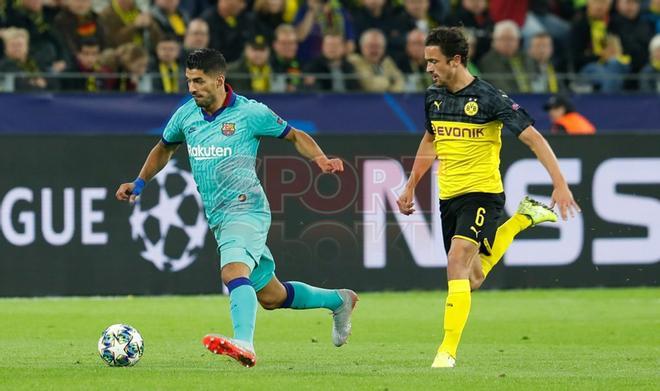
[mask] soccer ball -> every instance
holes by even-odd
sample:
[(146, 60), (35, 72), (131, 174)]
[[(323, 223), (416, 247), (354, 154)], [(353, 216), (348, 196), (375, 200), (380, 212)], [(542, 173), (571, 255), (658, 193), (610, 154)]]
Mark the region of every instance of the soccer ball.
[(104, 330), (98, 342), (98, 349), (101, 359), (107, 364), (114, 367), (125, 366), (133, 366), (139, 361), (143, 354), (144, 350), (144, 345), (142, 337), (138, 331), (131, 326), (123, 324), (114, 324)]

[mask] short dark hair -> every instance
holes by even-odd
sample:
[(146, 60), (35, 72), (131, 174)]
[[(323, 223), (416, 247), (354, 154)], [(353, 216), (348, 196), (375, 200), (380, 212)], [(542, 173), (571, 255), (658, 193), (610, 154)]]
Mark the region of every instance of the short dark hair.
[(224, 57), (220, 51), (210, 48), (203, 48), (201, 49), (197, 49), (191, 52), (187, 57), (186, 66), (189, 69), (198, 69), (207, 74), (218, 73), (225, 74), (227, 67), (227, 63)]
[(461, 62), (463, 65), (467, 65), (468, 50), (468, 43), (460, 27), (438, 27), (431, 30), (428, 35), (425, 42), (425, 46), (438, 46), (446, 57), (450, 59), (457, 55), (461, 56)]
[(556, 108), (563, 107), (567, 113), (574, 112), (575, 110), (574, 106), (569, 97), (564, 95), (559, 94), (557, 95), (553, 95), (549, 97), (548, 101), (544, 104), (543, 109), (546, 111)]

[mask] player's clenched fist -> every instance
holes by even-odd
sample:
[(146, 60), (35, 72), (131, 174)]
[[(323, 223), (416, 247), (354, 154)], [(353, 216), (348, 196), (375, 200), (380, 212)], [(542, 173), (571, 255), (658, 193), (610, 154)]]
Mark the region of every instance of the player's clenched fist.
[(140, 178), (137, 178), (134, 182), (130, 183), (124, 183), (120, 185), (116, 193), (116, 198), (121, 201), (128, 201), (133, 204), (137, 200), (143, 189), (146, 182)]
[(415, 211), (414, 206), (413, 197), (414, 199), (414, 194), (413, 190), (406, 189), (400, 196), (397, 202), (400, 212), (405, 215), (410, 215)]
[(335, 173), (344, 171), (343, 165), (343, 161), (337, 158), (331, 159), (326, 158), (328, 157), (321, 157), (316, 159), (317, 166), (319, 166), (323, 173)]

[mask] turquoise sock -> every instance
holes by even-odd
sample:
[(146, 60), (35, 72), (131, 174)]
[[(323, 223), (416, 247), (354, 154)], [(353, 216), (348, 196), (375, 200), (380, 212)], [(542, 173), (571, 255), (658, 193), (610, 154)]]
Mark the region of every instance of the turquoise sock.
[(337, 290), (332, 290), (315, 287), (297, 281), (283, 282), (287, 292), (287, 298), (283, 304), (283, 308), (302, 309), (325, 308), (335, 311), (343, 302)]
[(257, 298), (256, 293), (248, 278), (242, 277), (230, 281), (227, 285), (230, 292), (230, 308), (234, 334), (234, 339), (246, 341), (252, 345), (256, 319), (257, 303)]

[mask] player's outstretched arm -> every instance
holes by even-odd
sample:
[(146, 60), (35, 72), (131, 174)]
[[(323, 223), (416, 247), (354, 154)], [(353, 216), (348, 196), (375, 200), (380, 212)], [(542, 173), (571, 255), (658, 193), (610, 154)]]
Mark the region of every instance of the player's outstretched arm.
[(306, 132), (292, 128), (285, 137), (285, 139), (293, 143), (298, 152), (304, 157), (313, 161), (317, 164), (324, 173), (332, 173), (343, 172), (343, 163), (341, 159), (329, 159), (324, 153), (312, 137), (307, 134)]
[(411, 174), (406, 185), (397, 202), (401, 213), (405, 215), (409, 215), (415, 212), (413, 198), (414, 200), (414, 191), (419, 181), (430, 168), (432, 166), (436, 156), (433, 144), (434, 136), (428, 132), (425, 132), (417, 151)]
[(178, 147), (178, 144), (172, 145), (166, 145), (160, 140), (152, 149), (147, 157), (145, 162), (137, 178), (134, 182), (126, 183), (120, 185), (116, 193), (116, 198), (121, 201), (127, 201), (134, 203), (141, 192), (146, 183), (154, 177), (167, 163)]
[(550, 207), (554, 207), (555, 204), (558, 205), (562, 219), (566, 220), (569, 214), (573, 218), (575, 213), (581, 211), (572, 194), (562, 173), (557, 159), (552, 149), (544, 137), (532, 126), (528, 126), (524, 131), (520, 133), (519, 139), (532, 150), (550, 175), (554, 188), (551, 199), (552, 199)]

